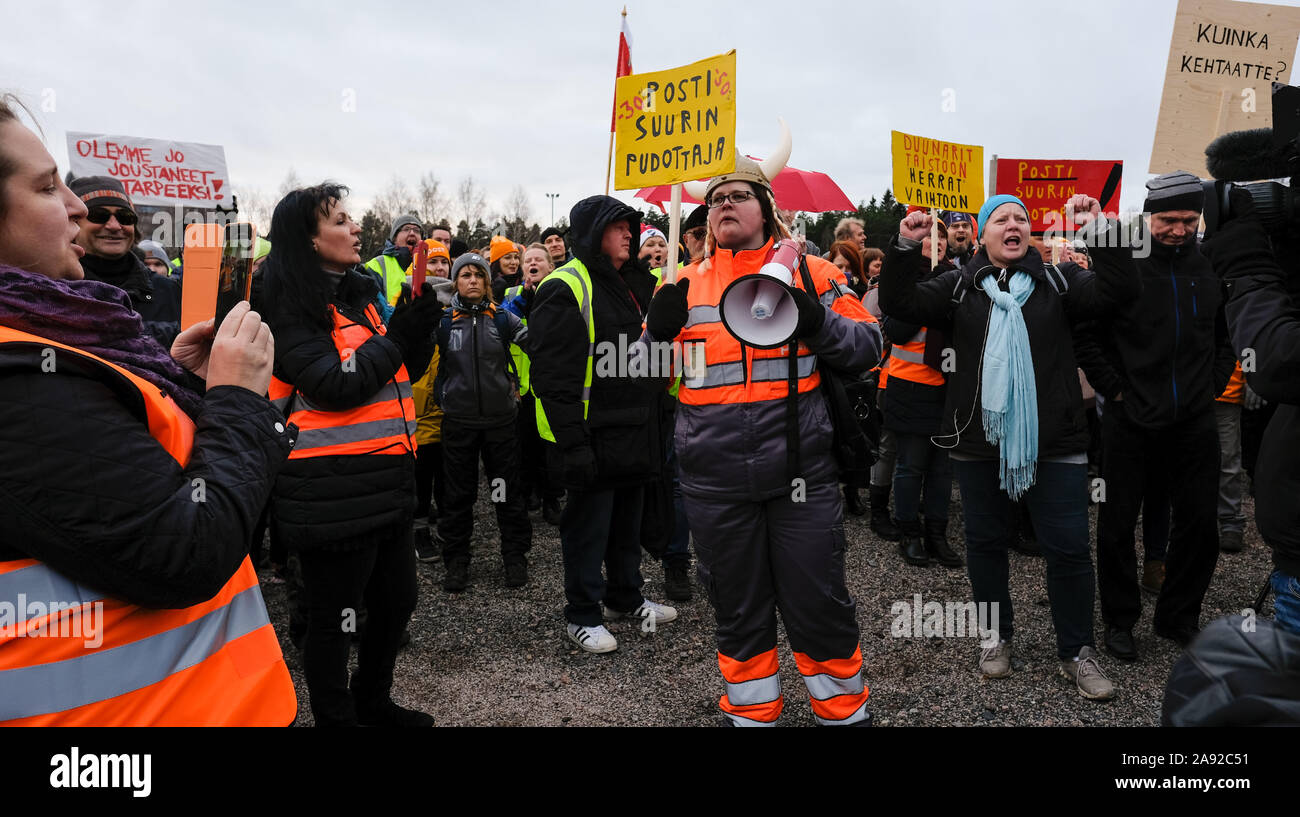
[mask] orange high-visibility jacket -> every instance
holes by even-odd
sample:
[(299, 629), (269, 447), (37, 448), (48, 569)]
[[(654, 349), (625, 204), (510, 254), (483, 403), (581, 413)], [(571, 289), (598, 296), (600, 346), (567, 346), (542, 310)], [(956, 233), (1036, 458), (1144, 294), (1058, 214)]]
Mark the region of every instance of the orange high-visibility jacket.
[[(415, 453), (417, 417), (409, 375), (403, 364), (389, 383), (362, 405), (343, 411), (331, 411), (315, 406), (289, 383), (273, 377), (269, 390), (270, 399), (282, 411), (289, 411), (288, 422), (298, 425), (299, 435), (289, 460), (336, 455), (392, 454)], [(373, 304), (367, 304), (364, 313), (368, 325), (356, 323), (342, 314), (331, 303), (330, 309), (334, 326), (330, 334), (345, 368), (349, 359), (364, 342), (376, 334), (387, 333)]]
[[(678, 338), (684, 361), (677, 416), (675, 444), (684, 486), (706, 495), (743, 497), (769, 496), (791, 490), (786, 473), (786, 418), (789, 369), (788, 346), (765, 350), (743, 345), (724, 328), (719, 309), (722, 293), (737, 277), (758, 272), (772, 252), (772, 240), (759, 249), (735, 252), (718, 248), (703, 271), (703, 261), (680, 271), (679, 278), (691, 281), (688, 293), (688, 320)], [(822, 258), (806, 258), (820, 301), (832, 311), (818, 336), (816, 352), (803, 340), (797, 344), (798, 404), (800, 442), (807, 482), (834, 478), (836, 471), (831, 451), (832, 431), (827, 407), (819, 392), (818, 358), (845, 371), (864, 372), (879, 361), (882, 341), (876, 321), (847, 286), (840, 271)]]
[[(61, 726), (286, 726), (294, 720), (297, 705), (295, 691), (268, 616), (252, 564), (247, 557), (214, 598), (183, 609), (150, 609), (104, 595), (73, 581), (35, 559), (0, 561), (0, 711), (0, 725)], [(153, 384), (117, 365), (77, 349), (10, 328), (0, 327), (0, 343), (35, 343), (64, 350), (88, 362), (110, 368), (136, 386), (143, 400), (151, 434), (182, 467), (189, 461), (195, 429), (193, 422)]]
[(924, 363), (927, 334), (927, 328), (923, 327), (911, 340), (901, 343), (897, 342), (893, 344), (890, 356), (881, 373), (880, 386), (885, 389), (889, 378), (897, 378), (926, 385), (941, 386), (946, 382), (942, 372)]

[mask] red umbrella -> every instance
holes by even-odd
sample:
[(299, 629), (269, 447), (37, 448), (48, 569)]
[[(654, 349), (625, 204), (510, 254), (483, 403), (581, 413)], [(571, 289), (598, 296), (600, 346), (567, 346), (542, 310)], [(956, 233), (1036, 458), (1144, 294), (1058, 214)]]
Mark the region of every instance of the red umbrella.
[[(855, 206), (837, 184), (826, 174), (813, 171), (805, 171), (788, 166), (777, 175), (773, 185), (776, 200), (780, 209), (808, 212), (821, 212), (855, 210)], [(640, 189), (635, 196), (655, 205), (666, 212), (666, 205), (671, 199), (670, 185)], [(702, 203), (683, 192), (682, 203)]]

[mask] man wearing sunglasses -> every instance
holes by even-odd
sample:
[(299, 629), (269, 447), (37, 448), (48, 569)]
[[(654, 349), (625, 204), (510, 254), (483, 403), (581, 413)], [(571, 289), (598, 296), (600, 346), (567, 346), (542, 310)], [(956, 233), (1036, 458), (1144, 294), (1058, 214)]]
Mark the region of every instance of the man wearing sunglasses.
[(138, 219), (132, 203), (118, 180), (105, 176), (90, 176), (74, 179), (69, 187), (86, 205), (88, 213), (79, 223), (79, 233), (74, 243), (86, 250), (81, 262), (86, 279), (101, 281), (118, 287), (129, 294), (134, 310), (142, 316), (146, 330), (167, 350), (180, 330), (181, 288), (178, 282), (150, 270), (131, 250), (139, 240)]

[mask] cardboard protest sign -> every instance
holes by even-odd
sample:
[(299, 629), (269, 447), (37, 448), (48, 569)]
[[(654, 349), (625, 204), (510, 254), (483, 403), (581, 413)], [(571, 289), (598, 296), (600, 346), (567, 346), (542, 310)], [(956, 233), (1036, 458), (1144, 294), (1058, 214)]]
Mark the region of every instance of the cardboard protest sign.
[(985, 200), (983, 147), (928, 138), (892, 131), (893, 195), (901, 203), (965, 212), (976, 212)]
[(1098, 199), (1104, 212), (1118, 212), (1123, 165), (1121, 161), (1013, 159), (999, 157), (995, 160), (994, 189), (995, 194), (1010, 194), (1022, 199), (1029, 211), (1032, 232), (1041, 232), (1051, 229), (1061, 230), (1065, 228), (1064, 204), (1074, 194), (1085, 194)]
[(1270, 91), (1272, 81), (1288, 83), (1300, 33), (1300, 8), (1225, 0), (1179, 0), (1175, 20), (1149, 172), (1164, 173), (1182, 169), (1208, 179), (1204, 149), (1215, 137), (1229, 131), (1271, 127)]
[(735, 169), (735, 139), (736, 59), (735, 50), (674, 69), (623, 76), (616, 80), (615, 189), (620, 190), (683, 182), (724, 174)]
[(120, 180), (134, 204), (150, 206), (171, 206), (179, 204), (197, 208), (228, 206), (229, 181), (223, 146), (114, 135), (69, 132), (67, 137), (71, 172), (77, 176), (105, 175)]

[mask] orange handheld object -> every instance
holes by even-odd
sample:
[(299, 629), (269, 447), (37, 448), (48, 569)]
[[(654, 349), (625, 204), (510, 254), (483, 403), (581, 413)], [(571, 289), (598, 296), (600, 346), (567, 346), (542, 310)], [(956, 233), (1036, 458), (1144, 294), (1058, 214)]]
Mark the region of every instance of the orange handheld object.
[(221, 224), (189, 224), (185, 232), (183, 256), (184, 266), (184, 276), (182, 287), (181, 329), (185, 328), (214, 317), (216, 313), (218, 285), (221, 270), (223, 250), (223, 232)]
[(419, 297), (426, 277), (428, 261), (428, 245), (422, 241), (417, 245), (412, 268), (412, 297)]

